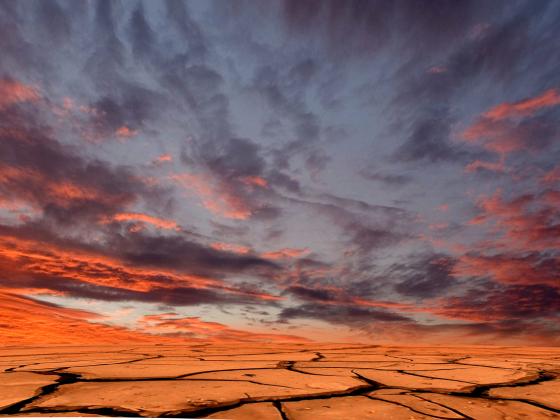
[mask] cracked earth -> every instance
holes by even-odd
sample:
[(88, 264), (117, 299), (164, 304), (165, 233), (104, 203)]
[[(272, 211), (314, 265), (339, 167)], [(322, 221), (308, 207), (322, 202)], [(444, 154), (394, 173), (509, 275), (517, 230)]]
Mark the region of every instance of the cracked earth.
[(560, 349), (519, 347), (396, 347), (361, 345), (310, 344), (262, 345), (198, 345), (187, 346), (110, 346), (8, 347), (0, 349), (0, 416), (103, 416), (244, 419), (317, 419), (324, 418), (365, 419), (560, 419)]

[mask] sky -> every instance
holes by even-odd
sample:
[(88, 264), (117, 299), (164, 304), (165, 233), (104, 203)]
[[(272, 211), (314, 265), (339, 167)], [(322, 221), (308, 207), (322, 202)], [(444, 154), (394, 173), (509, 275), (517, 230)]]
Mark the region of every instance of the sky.
[(560, 345), (560, 1), (335, 0), (213, 1), (17, 1), (0, 1), (0, 339), (4, 344), (237, 342), (282, 342), (313, 341), (446, 344)]

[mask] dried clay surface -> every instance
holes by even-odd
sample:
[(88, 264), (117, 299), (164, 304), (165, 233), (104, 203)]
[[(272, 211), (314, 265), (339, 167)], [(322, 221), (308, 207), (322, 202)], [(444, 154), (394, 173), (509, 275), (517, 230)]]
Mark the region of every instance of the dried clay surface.
[(98, 416), (239, 419), (407, 419), (560, 419), (560, 349), (537, 347), (401, 347), (349, 344), (200, 344), (193, 345), (4, 347), (0, 349), (0, 417)]

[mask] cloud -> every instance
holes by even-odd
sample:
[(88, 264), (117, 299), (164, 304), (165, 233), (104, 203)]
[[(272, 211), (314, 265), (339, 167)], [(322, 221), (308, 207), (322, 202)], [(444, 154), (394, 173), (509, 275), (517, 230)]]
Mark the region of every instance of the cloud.
[(560, 258), (556, 257), (550, 257), (537, 253), (522, 254), (504, 253), (505, 254), (482, 255), (465, 255), (460, 257), (454, 272), (457, 276), (488, 277), (498, 282), (507, 284), (544, 285), (548, 285), (551, 287), (559, 287)]
[(38, 300), (7, 293), (0, 291), (0, 333), (3, 345), (41, 345), (56, 344), (89, 345), (135, 343), (155, 344), (162, 343), (181, 343), (181, 339), (148, 334), (144, 332), (114, 326), (104, 325), (100, 316), (91, 312), (66, 308)]
[(519, 121), (501, 120), (497, 120), (481, 117), (472, 125), (465, 130), (462, 134), (462, 139), (473, 145), (479, 145), (488, 151), (504, 156), (516, 152), (524, 150), (542, 150), (554, 139), (558, 131), (558, 127), (548, 117), (536, 117)]
[(450, 142), (451, 126), (451, 122), (448, 116), (435, 114), (424, 118), (420, 118), (413, 123), (412, 130), (406, 141), (397, 148), (393, 155), (393, 160), (401, 162), (410, 162), (423, 161), (435, 163), (449, 161), (458, 161), (462, 156), (461, 150), (455, 146)]
[(117, 213), (108, 221), (127, 222), (138, 222), (143, 223), (154, 226), (161, 229), (180, 230), (179, 226), (176, 222), (172, 220), (164, 219), (149, 215), (141, 213)]
[(0, 111), (12, 105), (27, 102), (34, 102), (40, 100), (40, 95), (38, 90), (36, 87), (24, 84), (15, 80), (5, 78), (0, 80)]
[(220, 185), (219, 181), (216, 182), (204, 176), (195, 174), (182, 173), (174, 175), (171, 178), (187, 189), (195, 192), (200, 197), (204, 207), (214, 214), (227, 218), (243, 220), (248, 218), (253, 214), (253, 210), (251, 209), (249, 204), (240, 197), (235, 195), (229, 190), (227, 185)]
[(231, 138), (217, 142), (212, 141), (200, 142), (192, 142), (189, 149), (184, 151), (182, 158), (184, 164), (197, 168), (197, 172), (188, 172), (175, 174), (170, 177), (186, 189), (199, 196), (204, 207), (214, 214), (225, 218), (241, 220), (252, 219), (272, 219), (278, 217), (281, 210), (263, 202), (265, 198), (276, 194), (269, 187), (278, 180), (276, 175), (269, 177), (265, 175), (266, 163), (259, 145), (248, 139)]
[[(188, 273), (180, 273), (183, 262), (174, 266), (171, 261), (162, 261), (154, 254), (131, 255), (127, 251), (126, 247), (122, 248), (122, 255), (116, 254), (109, 249), (95, 249), (90, 245), (66, 243), (65, 247), (49, 242), (12, 236), (4, 229), (0, 238), (0, 266), (4, 275), (0, 282), (6, 288), (22, 288), (42, 290), (75, 297), (84, 297), (109, 301), (133, 301), (162, 303), (178, 305), (195, 305), (205, 303), (227, 303), (235, 305), (251, 303), (263, 303), (272, 304), (282, 298), (260, 291), (255, 286), (250, 290), (239, 286), (237, 287), (221, 279), (223, 274), (248, 268), (252, 263), (260, 261), (267, 268), (273, 264), (248, 256), (238, 257), (233, 254), (217, 251), (208, 251), (209, 265), (218, 264), (216, 274), (217, 278), (194, 273), (207, 270), (198, 265), (196, 256), (191, 256), (191, 262), (184, 266)], [(220, 255), (229, 260), (230, 267), (226, 268), (219, 263)], [(240, 264), (233, 262), (238, 258), (244, 261)]]
[(479, 322), (490, 321), (518, 320), (525, 321), (531, 319), (557, 317), (560, 313), (560, 294), (554, 287), (543, 285), (525, 285), (521, 284), (500, 288), (485, 290), (474, 289), (463, 297), (444, 298), (440, 302), (441, 306), (435, 309), (434, 313), (448, 318)]
[(550, 89), (539, 95), (531, 98), (527, 98), (513, 103), (504, 103), (494, 106), (484, 113), (471, 125), (461, 133), (462, 140), (474, 146), (479, 146), (492, 153), (498, 154), (499, 161), (484, 161), (478, 159), (468, 164), (464, 169), (468, 172), (475, 172), (480, 169), (503, 173), (507, 171), (506, 158), (511, 154), (523, 151), (537, 152), (546, 149), (554, 140), (558, 133), (558, 127), (554, 118), (549, 115), (535, 115), (544, 109), (560, 104), (560, 97), (555, 89)]
[(149, 183), (128, 168), (121, 166), (114, 166), (99, 160), (92, 160), (81, 157), (74, 148), (63, 144), (48, 135), (48, 131), (32, 118), (30, 113), (16, 110), (11, 112), (0, 130), (0, 197), (10, 200), (21, 200), (41, 212), (43, 216), (66, 223), (81, 223), (87, 220), (110, 216), (135, 203), (159, 200), (160, 204), (166, 201), (164, 189)]
[(220, 323), (205, 321), (197, 317), (181, 317), (174, 313), (162, 313), (164, 314), (145, 315), (139, 322), (144, 330), (154, 332), (172, 337), (181, 337), (215, 341), (216, 342), (304, 342), (309, 341), (305, 338), (293, 335), (266, 333), (241, 330), (232, 328)]
[(306, 249), (287, 248), (283, 248), (275, 251), (271, 251), (267, 252), (261, 254), (262, 258), (274, 260), (278, 260), (296, 258), (300, 257), (310, 252), (310, 250), (306, 248)]
[(491, 120), (496, 121), (510, 118), (533, 115), (534, 113), (543, 108), (555, 106), (560, 104), (560, 96), (557, 89), (549, 89), (541, 94), (531, 98), (527, 98), (513, 103), (503, 103), (495, 106), (486, 112), (483, 116)]
[(167, 162), (171, 162), (173, 161), (173, 157), (169, 154), (165, 153), (167, 154), (162, 154), (155, 158), (153, 161), (154, 164), (162, 164)]
[(321, 45), (338, 58), (366, 55), (376, 52), (386, 46), (400, 47), (405, 50), (417, 48), (421, 51), (428, 51), (432, 48), (445, 48), (447, 44), (465, 36), (482, 12), (489, 12), (489, 9), (498, 9), (497, 4), (493, 7), (478, 1), (472, 2), (460, 1), (452, 7), (445, 1), (423, 1), (411, 4), (406, 1), (364, 3), (357, 0), (353, 0), (342, 3), (335, 1), (307, 1), (287, 0), (282, 3), (283, 15), (288, 30), (296, 33), (301, 37), (321, 40)]
[(114, 89), (109, 93), (81, 108), (88, 120), (83, 129), (85, 138), (98, 142), (113, 138), (126, 139), (137, 136), (142, 129), (146, 129), (151, 123), (157, 120), (164, 105), (162, 94), (138, 85), (128, 82), (118, 83), (118, 88)]
[(412, 321), (409, 318), (393, 313), (375, 309), (358, 307), (351, 305), (328, 305), (312, 303), (307, 303), (300, 306), (284, 308), (279, 316), (279, 320), (308, 319), (313, 319), (335, 324), (357, 327), (363, 324), (369, 324), (373, 322), (395, 322), (395, 323)]
[(407, 175), (397, 174), (389, 174), (377, 172), (371, 172), (367, 170), (360, 171), (360, 175), (369, 180), (373, 181), (377, 181), (392, 187), (400, 187), (406, 185), (412, 181), (412, 177)]
[[(509, 250), (513, 252), (523, 252), (553, 250), (558, 247), (557, 233), (560, 228), (557, 219), (558, 211), (553, 198), (555, 190), (549, 190), (539, 194), (525, 194), (517, 196), (509, 200), (503, 198), (502, 190), (497, 190), (493, 195), (480, 197), (477, 202), (480, 213), (469, 223), (474, 224), (493, 224), (499, 229), (494, 234), (495, 238), (492, 242), (494, 247)], [(502, 233), (501, 237), (495, 234)]]
[(212, 243), (210, 244), (211, 248), (218, 250), (236, 253), (239, 254), (246, 254), (250, 252), (250, 248), (246, 246), (237, 244), (226, 243), (220, 242), (215, 242), (217, 243)]
[(408, 261), (394, 264), (387, 269), (389, 275), (394, 279), (395, 289), (397, 292), (405, 296), (424, 298), (445, 294), (451, 286), (458, 282), (453, 275), (453, 269), (456, 263), (453, 258), (438, 254), (425, 257), (423, 256), (416, 259), (412, 258)]

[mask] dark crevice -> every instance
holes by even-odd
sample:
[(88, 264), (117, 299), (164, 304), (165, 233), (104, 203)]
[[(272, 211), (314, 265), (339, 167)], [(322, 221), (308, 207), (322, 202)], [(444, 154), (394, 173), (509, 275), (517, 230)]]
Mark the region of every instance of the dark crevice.
[[(555, 379), (555, 376), (549, 373), (545, 372), (538, 372), (538, 376), (531, 380), (521, 380), (516, 382), (504, 383), (493, 384), (477, 385), (471, 392), (467, 393), (459, 393), (459, 395), (467, 395), (473, 397), (488, 397), (488, 391), (493, 388), (510, 387), (521, 387), (529, 385), (533, 385)], [(455, 395), (456, 393), (450, 391), (449, 395)]]
[(107, 407), (79, 407), (73, 408), (69, 407), (59, 408), (46, 408), (34, 407), (24, 411), (27, 414), (61, 414), (70, 412), (84, 414), (95, 414), (107, 417), (143, 417), (137, 411), (127, 410), (121, 408)]
[(456, 382), (467, 384), (472, 386), (476, 386), (477, 384), (475, 383), (461, 380), (444, 378), (434, 377), (426, 375), (419, 374), (412, 371), (400, 370), (395, 371), (402, 374), (409, 375), (419, 377), (432, 380), (440, 380)]
[(408, 395), (414, 396), (414, 397), (427, 402), (440, 406), (461, 416), (468, 420), (475, 420), (471, 418), (471, 417), (452, 407), (444, 404), (440, 402), (433, 401), (425, 398), (415, 393), (414, 394), (410, 393)]
[(314, 400), (321, 400), (351, 396), (359, 396), (377, 389), (372, 386), (365, 385), (356, 387), (343, 391), (335, 391), (317, 394), (276, 397), (253, 397), (249, 399), (243, 398), (234, 402), (229, 402), (200, 409), (183, 410), (164, 413), (159, 416), (167, 418), (190, 417), (198, 417), (205, 416), (229, 409), (237, 408), (246, 403), (267, 402), (273, 403), (292, 402)]
[(415, 413), (423, 415), (427, 415), (435, 418), (447, 420), (453, 420), (453, 418), (447, 417), (439, 416), (435, 414), (423, 412), (418, 410), (403, 403), (402, 403), (395, 401), (369, 395), (364, 396), (372, 400), (376, 400), (397, 405), (406, 408)]
[(282, 420), (289, 420), (289, 418), (284, 410), (282, 405), (281, 402), (277, 401), (275, 401), (274, 400), (273, 405), (277, 410)]
[(311, 359), (311, 362), (316, 362), (320, 361), (320, 360), (325, 358), (325, 357), (322, 353), (318, 352), (315, 352), (316, 356), (315, 358)]
[(54, 383), (46, 385), (40, 388), (36, 395), (18, 402), (0, 410), (0, 415), (5, 414), (16, 414), (26, 406), (36, 401), (37, 400), (53, 393), (61, 386), (67, 384), (75, 383), (79, 381), (80, 376), (75, 374), (60, 372), (49, 372), (50, 375), (55, 374), (59, 376), (54, 382)]

